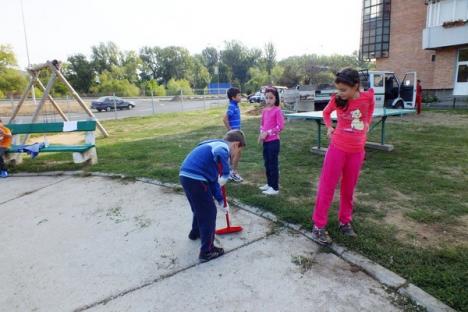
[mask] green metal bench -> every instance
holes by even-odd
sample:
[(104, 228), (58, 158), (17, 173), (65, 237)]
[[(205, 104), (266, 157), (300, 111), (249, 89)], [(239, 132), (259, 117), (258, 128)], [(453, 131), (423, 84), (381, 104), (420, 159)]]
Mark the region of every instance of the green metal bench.
[(67, 145), (51, 144), (40, 149), (40, 153), (57, 152), (73, 152), (73, 163), (81, 163), (89, 161), (92, 165), (97, 163), (97, 156), (95, 144), (95, 139), (96, 121), (76, 121), (76, 128), (74, 123), (66, 122), (41, 123), (25, 124), (8, 124), (7, 127), (11, 130), (13, 137), (13, 144), (7, 151), (6, 160), (18, 164), (22, 162), (22, 158), (19, 150), (22, 145), (20, 145), (21, 135), (55, 133), (78, 132), (85, 132), (85, 143), (78, 145)]

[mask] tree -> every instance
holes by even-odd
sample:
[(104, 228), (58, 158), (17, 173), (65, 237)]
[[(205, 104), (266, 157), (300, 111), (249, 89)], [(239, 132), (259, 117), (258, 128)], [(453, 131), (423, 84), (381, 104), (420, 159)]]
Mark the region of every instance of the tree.
[(232, 74), (231, 82), (237, 82), (242, 85), (247, 82), (249, 78), (248, 73), (249, 68), (253, 67), (257, 65), (262, 55), (262, 51), (258, 49), (250, 49), (246, 48), (243, 44), (237, 41), (231, 41), (225, 43), (225, 47), (221, 52), (221, 62), (229, 69)]
[(191, 95), (194, 93), (193, 92), (190, 86), (190, 82), (188, 80), (182, 79), (180, 80), (170, 79), (167, 84), (167, 93), (170, 95), (179, 95), (183, 94), (184, 95)]
[(144, 87), (145, 90), (147, 94), (151, 94), (152, 91), (153, 93), (153, 95), (156, 96), (165, 96), (166, 94), (166, 88), (165, 90), (164, 86), (160, 85), (153, 79), (150, 80), (143, 83)]
[(160, 65), (159, 75), (164, 83), (168, 83), (169, 79), (174, 79), (178, 80), (185, 79), (189, 80), (192, 72), (193, 66), (193, 61), (191, 56), (188, 50), (181, 47), (171, 46), (165, 48), (161, 50), (160, 59), (161, 67)]
[(111, 70), (112, 66), (121, 66), (123, 57), (123, 55), (116, 44), (112, 42), (102, 43), (102, 42), (98, 45), (92, 47), (92, 53), (91, 58), (93, 65), (95, 71), (100, 74), (107, 70), (107, 72)]
[(11, 47), (7, 45), (0, 45), (0, 97), (3, 97), (15, 94), (21, 94), (26, 87), (27, 83), (27, 75), (21, 72), (17, 69), (16, 57)]
[(142, 65), (142, 61), (139, 56), (135, 51), (130, 51), (123, 53), (122, 62), (121, 66), (123, 70), (123, 78), (134, 84), (136, 84), (139, 80), (139, 76), (138, 74)]
[(141, 71), (140, 76), (142, 80), (150, 80), (152, 79), (157, 81), (161, 80), (159, 75), (161, 71), (161, 53), (162, 49), (158, 47), (143, 47), (140, 51), (139, 55), (142, 62)]
[(203, 89), (207, 87), (211, 80), (211, 76), (207, 68), (203, 64), (200, 56), (195, 56), (193, 59), (193, 66), (192, 71), (191, 80), (190, 80), (193, 87), (197, 89)]
[(265, 44), (265, 64), (268, 75), (272, 75), (271, 74), (273, 68), (276, 64), (276, 50), (272, 42), (267, 42), (269, 43)]
[(90, 92), (90, 88), (93, 84), (95, 80), (95, 74), (93, 68), (93, 64), (87, 60), (86, 56), (82, 54), (71, 55), (67, 60), (67, 66), (63, 70), (64, 74), (67, 79), (77, 92), (86, 94)]
[(208, 70), (211, 76), (215, 76), (215, 68), (218, 64), (219, 60), (219, 55), (217, 49), (213, 47), (208, 47), (203, 50), (201, 54), (202, 58), (202, 62), (203, 64)]
[(140, 92), (139, 88), (125, 79), (121, 79), (121, 80), (113, 78), (110, 72), (106, 71), (99, 75), (99, 83), (91, 88), (91, 91), (96, 94), (103, 95), (111, 95), (115, 93), (116, 96), (138, 96)]

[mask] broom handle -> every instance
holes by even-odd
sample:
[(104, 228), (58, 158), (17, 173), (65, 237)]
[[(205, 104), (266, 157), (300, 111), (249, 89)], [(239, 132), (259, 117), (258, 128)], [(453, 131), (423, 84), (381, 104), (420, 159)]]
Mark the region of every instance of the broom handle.
[[(224, 205), (225, 208), (227, 205), (227, 197), (225, 185), (224, 184), (221, 188), (223, 197)], [(230, 228), (230, 224), (229, 213), (226, 213), (226, 218), (227, 228)], [(220, 176), (222, 173), (222, 164), (220, 161), (218, 164), (218, 169)]]

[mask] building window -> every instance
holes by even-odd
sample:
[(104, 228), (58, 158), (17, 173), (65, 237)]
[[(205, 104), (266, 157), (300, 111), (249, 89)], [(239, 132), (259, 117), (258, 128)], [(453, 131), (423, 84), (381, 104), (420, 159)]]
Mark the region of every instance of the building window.
[(362, 22), (360, 44), (360, 58), (366, 60), (384, 57), (388, 57), (390, 37), (390, 24), (391, 0), (364, 0), (363, 5)]
[(431, 56), (432, 63), (433, 62), (437, 61), (436, 60), (436, 55), (435, 54)]
[(459, 52), (458, 59), (457, 78), (457, 82), (460, 83), (464, 83), (468, 82), (468, 48), (464, 49), (460, 49)]

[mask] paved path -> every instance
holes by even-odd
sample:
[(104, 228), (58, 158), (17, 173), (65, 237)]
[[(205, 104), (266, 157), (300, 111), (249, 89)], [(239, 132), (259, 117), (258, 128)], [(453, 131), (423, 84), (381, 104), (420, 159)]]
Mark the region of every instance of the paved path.
[[(223, 257), (201, 265), (197, 259), (199, 243), (188, 240), (187, 236), (191, 219), (190, 209), (184, 196), (170, 189), (145, 183), (97, 177), (12, 177), (0, 180), (0, 310), (7, 311), (238, 311), (400, 311), (393, 303), (394, 295), (387, 293), (381, 285), (364, 273), (331, 253), (325, 253), (307, 238), (277, 226), (269, 221), (233, 207), (232, 222), (245, 228), (242, 233), (217, 238), (218, 243), (228, 252)], [(224, 226), (224, 216), (218, 215), (218, 226)]]

